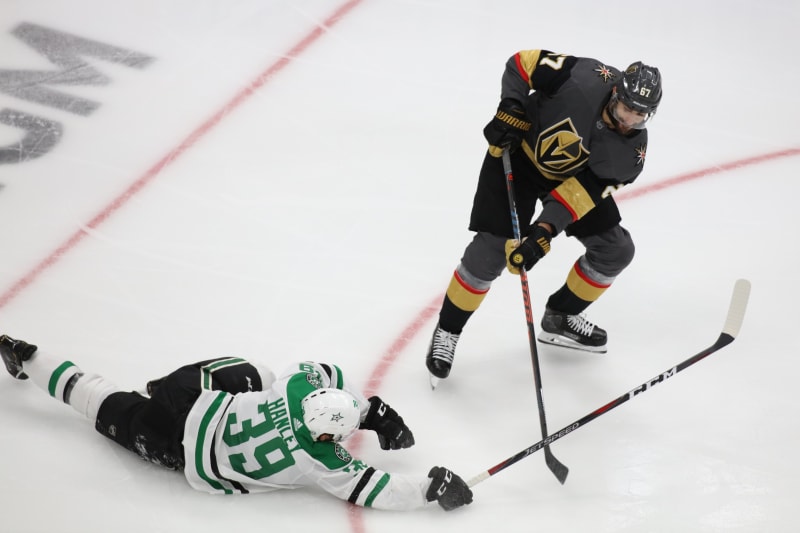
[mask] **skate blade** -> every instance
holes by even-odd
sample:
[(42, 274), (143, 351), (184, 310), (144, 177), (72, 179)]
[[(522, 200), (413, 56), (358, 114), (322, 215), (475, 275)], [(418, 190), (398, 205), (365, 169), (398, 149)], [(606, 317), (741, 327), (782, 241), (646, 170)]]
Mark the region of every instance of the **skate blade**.
[(438, 385), (441, 380), (441, 378), (439, 378), (433, 375), (434, 374), (429, 374), (429, 378), (430, 384), (432, 390), (435, 390), (437, 385)]
[(563, 336), (546, 333), (541, 333), (538, 338), (539, 342), (564, 348), (593, 353), (607, 353), (607, 346), (589, 346), (582, 344)]

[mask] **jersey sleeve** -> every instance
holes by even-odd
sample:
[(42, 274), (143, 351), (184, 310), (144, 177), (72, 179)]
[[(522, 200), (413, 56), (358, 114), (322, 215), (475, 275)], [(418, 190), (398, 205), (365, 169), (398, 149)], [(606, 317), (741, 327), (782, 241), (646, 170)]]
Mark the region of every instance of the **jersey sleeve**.
[(568, 225), (580, 220), (588, 214), (605, 198), (620, 188), (622, 184), (597, 178), (591, 171), (583, 171), (574, 176), (567, 179), (555, 188), (542, 199), (543, 208), (541, 213), (534, 223), (547, 222), (554, 228), (554, 235), (558, 234)]
[(602, 198), (602, 188), (596, 181), (589, 179), (581, 179), (575, 175), (564, 181), (543, 198), (542, 202), (543, 206), (542, 212), (536, 222), (548, 222), (554, 229), (554, 235), (558, 234), (568, 225), (580, 219), (593, 209)]
[(552, 52), (541, 50), (524, 50), (518, 52), (508, 59), (501, 83), (501, 99), (510, 98), (522, 103), (526, 102), (531, 91), (540, 91), (546, 94), (553, 94), (570, 76), (571, 69), (577, 61), (576, 57)]
[(355, 397), (359, 404), (361, 411), (361, 420), (365, 417), (370, 405), (360, 390), (351, 385), (345, 376), (340, 367), (334, 364), (321, 362), (303, 361), (291, 366), (284, 375), (289, 375), (297, 373), (306, 373), (311, 381), (318, 380), (317, 388), (334, 388), (346, 391)]
[(425, 506), (427, 502), (425, 495), (430, 480), (424, 477), (389, 473), (373, 467), (351, 456), (344, 447), (337, 443), (326, 442), (318, 443), (305, 450), (309, 453), (309, 461), (304, 467), (306, 477), (323, 490), (341, 499), (358, 506), (389, 510), (410, 510)]

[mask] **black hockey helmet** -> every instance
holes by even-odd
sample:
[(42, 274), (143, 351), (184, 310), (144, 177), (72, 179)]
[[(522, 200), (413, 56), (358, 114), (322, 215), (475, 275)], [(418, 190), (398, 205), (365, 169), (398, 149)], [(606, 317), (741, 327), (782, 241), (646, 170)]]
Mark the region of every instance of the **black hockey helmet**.
[(662, 97), (662, 82), (659, 70), (655, 68), (638, 61), (628, 66), (617, 86), (616, 94), (620, 101), (633, 110), (650, 115), (655, 113)]

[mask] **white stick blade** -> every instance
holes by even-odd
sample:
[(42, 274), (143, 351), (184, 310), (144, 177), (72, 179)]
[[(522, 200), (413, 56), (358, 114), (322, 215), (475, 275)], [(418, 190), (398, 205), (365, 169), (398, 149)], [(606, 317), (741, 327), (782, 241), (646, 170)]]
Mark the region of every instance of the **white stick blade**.
[(728, 334), (735, 338), (738, 334), (742, 324), (747, 306), (751, 287), (750, 281), (743, 279), (738, 279), (735, 284), (728, 313), (722, 332)]

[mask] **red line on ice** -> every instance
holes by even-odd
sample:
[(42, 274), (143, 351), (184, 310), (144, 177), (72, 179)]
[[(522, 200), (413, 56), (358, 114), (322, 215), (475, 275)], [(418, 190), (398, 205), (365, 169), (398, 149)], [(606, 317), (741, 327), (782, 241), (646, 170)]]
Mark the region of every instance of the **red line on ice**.
[[(86, 224), (89, 229), (97, 228), (155, 178), (167, 167), (221, 122), (224, 117), (243, 103), (324, 34), (325, 30), (335, 24), (360, 4), (363, 0), (350, 0), (342, 5), (320, 25), (315, 27), (283, 56), (265, 70), (226, 104), (188, 135), (185, 140), (166, 154), (127, 189)], [(615, 196), (620, 201), (641, 196), (690, 181), (719, 173), (800, 154), (800, 146), (750, 157), (691, 172), (648, 185), (640, 186)], [(437, 295), (417, 315), (412, 321), (392, 343), (375, 366), (365, 387), (367, 395), (375, 394), (380, 388), (384, 378), (395, 361), (411, 340), (415, 338), (427, 321), (437, 313), (443, 295)], [(22, 277), (0, 296), (0, 310), (37, 279), (46, 270), (57, 263), (62, 256), (76, 247), (88, 234), (82, 230), (78, 230), (48, 256)], [(350, 506), (348, 512), (351, 528), (356, 533), (365, 532), (361, 508)], [(361, 440), (357, 439), (353, 444), (358, 448)]]
[[(363, 0), (350, 0), (341, 6), (320, 25), (316, 26), (283, 56), (265, 70), (215, 113), (193, 131), (181, 143), (166, 154), (120, 195), (86, 224), (88, 229), (95, 229), (126, 203), (172, 163), (222, 121), (224, 117), (237, 108), (321, 37), (328, 28), (333, 26)], [(81, 242), (88, 234), (83, 229), (79, 229), (54, 251), (14, 284), (0, 296), (0, 310), (4, 307), (23, 290), (38, 278), (40, 274), (55, 264), (65, 254)]]

